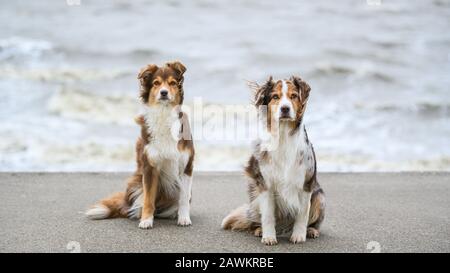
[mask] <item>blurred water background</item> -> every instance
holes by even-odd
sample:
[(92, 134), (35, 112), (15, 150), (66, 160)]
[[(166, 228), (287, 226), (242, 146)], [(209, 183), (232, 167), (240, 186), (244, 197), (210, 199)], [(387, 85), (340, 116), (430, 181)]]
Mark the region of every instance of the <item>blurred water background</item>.
[[(79, 0), (1, 1), (0, 16), (0, 171), (131, 171), (134, 167), (134, 143), (139, 131), (132, 118), (139, 113), (137, 71), (147, 63), (163, 63), (168, 60), (180, 59), (188, 67), (185, 83), (187, 105), (200, 97), (205, 104), (249, 104), (251, 96), (245, 80), (263, 81), (270, 74), (282, 78), (298, 74), (311, 85), (312, 89), (305, 122), (318, 157), (319, 171), (367, 171), (450, 170), (450, 0), (414, 1), (361, 0), (327, 1), (196, 0), (182, 1), (167, 0), (155, 1), (80, 0), (80, 5), (75, 5)], [(249, 141), (216, 141), (197, 139), (196, 170), (240, 170), (249, 155)], [(193, 124), (205, 121), (195, 117)]]

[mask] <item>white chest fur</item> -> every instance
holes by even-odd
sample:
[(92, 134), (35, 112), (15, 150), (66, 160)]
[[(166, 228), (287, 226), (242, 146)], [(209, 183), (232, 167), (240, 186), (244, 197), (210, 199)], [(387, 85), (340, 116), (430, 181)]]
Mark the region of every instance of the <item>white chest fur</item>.
[(148, 132), (150, 136), (149, 143), (145, 146), (145, 151), (148, 157), (157, 168), (163, 173), (168, 176), (178, 178), (183, 171), (188, 161), (189, 155), (178, 150), (178, 136), (181, 124), (178, 117), (178, 113), (169, 107), (159, 106), (148, 107), (148, 108), (145, 114), (145, 121), (148, 128)]
[(279, 140), (276, 149), (268, 152), (268, 160), (260, 162), (260, 169), (270, 193), (274, 194), (279, 212), (284, 215), (295, 215), (303, 204), (303, 195), (308, 195), (303, 189), (306, 173), (306, 167), (303, 158), (307, 145), (305, 142), (303, 134), (303, 128), (293, 135), (289, 134), (290, 128), (284, 128), (280, 126)]

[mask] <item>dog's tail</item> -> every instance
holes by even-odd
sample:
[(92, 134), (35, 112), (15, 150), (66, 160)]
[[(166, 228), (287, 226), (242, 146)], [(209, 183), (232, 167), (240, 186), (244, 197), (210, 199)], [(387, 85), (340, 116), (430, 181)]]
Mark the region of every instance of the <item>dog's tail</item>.
[(221, 225), (223, 229), (238, 230), (248, 230), (250, 229), (252, 225), (252, 221), (249, 219), (248, 214), (249, 205), (245, 204), (232, 211), (231, 213), (224, 218)]
[(119, 192), (112, 195), (107, 198), (103, 199), (91, 208), (84, 213), (89, 219), (98, 220), (102, 219), (111, 218), (128, 217), (132, 206), (142, 193), (142, 175), (138, 174), (134, 174), (133, 176), (129, 178), (128, 183), (127, 192)]
[(114, 194), (109, 197), (102, 200), (91, 208), (87, 210), (85, 214), (89, 219), (96, 220), (104, 219), (108, 218), (127, 217), (128, 207), (125, 200), (125, 192), (119, 192)]

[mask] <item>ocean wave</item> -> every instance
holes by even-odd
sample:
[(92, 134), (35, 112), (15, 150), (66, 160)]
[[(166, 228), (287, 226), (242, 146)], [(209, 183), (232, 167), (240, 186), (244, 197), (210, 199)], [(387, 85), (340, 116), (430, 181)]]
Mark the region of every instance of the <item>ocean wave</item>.
[(400, 112), (406, 114), (416, 113), (420, 115), (427, 116), (443, 116), (445, 117), (450, 116), (450, 103), (442, 102), (420, 102), (406, 104), (392, 103), (375, 103), (369, 104), (361, 103), (357, 103), (354, 105), (356, 109), (367, 109), (372, 111), (385, 112)]
[(434, 0), (433, 3), (435, 6), (442, 7), (449, 7), (450, 5), (450, 0)]
[[(10, 153), (1, 150), (5, 147), (0, 147), (1, 153), (9, 158), (0, 158), (0, 171), (10, 170), (23, 171), (31, 171), (35, 170), (46, 171), (131, 171), (135, 168), (134, 139), (129, 139), (121, 143), (104, 143), (90, 140), (72, 144), (62, 143), (41, 143), (38, 149), (32, 147), (25, 149), (23, 144), (15, 142), (17, 149), (8, 148)], [(418, 159), (408, 159), (388, 160), (354, 154), (329, 153), (319, 149), (316, 153), (318, 161), (318, 167), (319, 173), (332, 171), (336, 172), (383, 172), (390, 171), (394, 172), (405, 171), (450, 171), (450, 157), (446, 156)], [(250, 146), (234, 147), (196, 143), (195, 171), (242, 171), (251, 153)]]
[[(115, 95), (101, 95), (95, 92), (85, 90), (69, 89), (66, 88), (54, 93), (47, 102), (47, 110), (53, 115), (65, 118), (88, 122), (92, 122), (108, 124), (129, 125), (134, 125), (134, 117), (143, 111), (141, 103), (137, 96), (136, 97), (123, 95), (120, 92)], [(188, 113), (192, 129), (195, 133), (195, 137), (198, 137), (205, 141), (238, 141), (248, 143), (252, 140), (250, 137), (255, 136), (257, 128), (257, 117), (255, 108), (250, 105), (237, 105), (217, 104), (200, 101), (194, 101), (183, 103), (182, 110)]]
[(315, 68), (312, 74), (319, 75), (324, 75), (322, 74), (329, 75), (349, 75), (356, 72), (352, 69), (352, 68), (341, 65), (334, 64), (328, 63), (320, 63), (315, 66)]
[(148, 58), (156, 56), (156, 55), (160, 54), (160, 51), (155, 49), (143, 48), (135, 48), (137, 49), (133, 49), (127, 52), (127, 54), (137, 58), (142, 57)]
[(139, 108), (138, 99), (136, 98), (119, 95), (102, 96), (85, 91), (79, 90), (71, 90), (63, 89), (52, 96), (49, 101), (47, 107), (50, 113), (66, 118), (85, 121), (124, 125), (129, 125), (134, 124), (133, 119), (138, 112)]
[(37, 58), (42, 56), (46, 52), (48, 52), (53, 49), (53, 45), (49, 42), (44, 40), (39, 40), (20, 37), (12, 37), (0, 40), (0, 60), (4, 61), (13, 59), (18, 58)]
[(422, 171), (450, 171), (450, 157), (446, 156), (438, 157), (427, 159), (384, 160), (383, 160), (365, 156), (346, 154), (328, 154), (318, 152), (317, 155), (319, 172), (329, 171), (338, 172), (383, 172)]
[(196, 148), (195, 169), (203, 171), (220, 171), (239, 170), (243, 169), (251, 153), (250, 146), (239, 146), (235, 147), (215, 145), (203, 145), (200, 143), (196, 143)]
[(87, 163), (93, 163), (98, 162), (104, 164), (122, 163), (133, 162), (135, 157), (134, 152), (133, 141), (130, 141), (129, 145), (124, 144), (122, 145), (114, 145), (114, 148), (109, 145), (104, 145), (94, 142), (87, 142), (79, 143), (75, 145), (55, 145), (55, 144), (46, 146), (42, 149), (43, 153), (41, 159), (48, 163), (65, 163), (72, 162), (77, 163), (85, 161)]
[[(364, 60), (373, 62), (378, 64), (401, 65), (405, 65), (405, 62), (394, 56), (388, 55), (383, 51), (378, 51), (378, 47), (385, 48), (400, 48), (405, 46), (405, 44), (392, 41), (379, 41), (367, 40), (369, 44), (375, 45), (375, 49), (366, 51), (358, 51), (347, 49), (327, 49), (324, 53), (333, 58), (339, 58), (346, 61), (350, 60), (357, 61)], [(353, 70), (352, 68), (347, 70)]]
[(23, 79), (36, 81), (56, 83), (64, 83), (83, 82), (107, 80), (116, 79), (130, 74), (127, 71), (111, 69), (107, 70), (89, 69), (79, 69), (73, 68), (69, 69), (63, 68), (44, 68), (26, 69), (9, 66), (0, 67), (0, 77), (3, 78), (23, 80)]
[(342, 76), (355, 78), (356, 79), (367, 79), (386, 82), (390, 83), (395, 82), (395, 78), (385, 73), (376, 70), (375, 66), (370, 63), (363, 63), (357, 66), (353, 65), (353, 66), (341, 64), (337, 64), (328, 62), (322, 62), (315, 65), (314, 69), (312, 71), (311, 75), (317, 77), (324, 77), (337, 76), (342, 77)]
[(104, 59), (106, 63), (112, 58), (121, 59), (125, 59), (154, 58), (161, 54), (161, 51), (155, 48), (147, 48), (135, 47), (119, 49), (114, 49), (116, 50), (102, 48), (97, 50), (93, 49), (78, 48), (66, 47), (57, 47), (53, 50), (69, 58), (80, 59), (88, 59), (92, 58), (99, 59)]

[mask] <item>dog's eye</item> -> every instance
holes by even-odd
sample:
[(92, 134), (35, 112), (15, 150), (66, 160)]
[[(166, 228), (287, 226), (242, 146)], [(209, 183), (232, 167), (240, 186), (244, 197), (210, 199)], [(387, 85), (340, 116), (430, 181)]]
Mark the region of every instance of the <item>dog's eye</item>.
[(294, 93), (291, 95), (291, 99), (297, 99), (298, 97), (298, 95)]
[(161, 83), (158, 81), (154, 81), (153, 84), (155, 86), (159, 86)]
[(277, 100), (279, 99), (279, 96), (277, 95), (273, 95), (272, 99)]
[(175, 81), (171, 81), (170, 80), (169, 85), (174, 86), (178, 85), (177, 84), (177, 82)]

